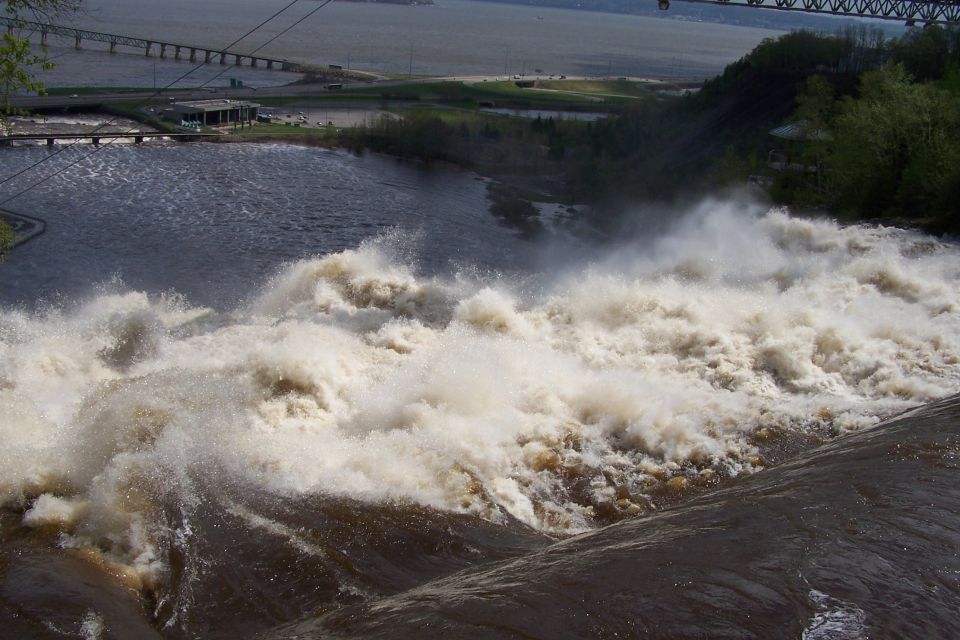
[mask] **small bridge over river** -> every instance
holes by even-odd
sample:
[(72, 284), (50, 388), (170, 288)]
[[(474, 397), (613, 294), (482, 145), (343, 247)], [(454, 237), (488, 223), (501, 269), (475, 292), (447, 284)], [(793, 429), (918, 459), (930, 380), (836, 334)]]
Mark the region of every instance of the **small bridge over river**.
[(195, 141), (219, 137), (221, 134), (193, 132), (183, 133), (161, 132), (92, 132), (90, 133), (36, 134), (31, 134), (0, 136), (0, 146), (7, 146), (17, 142), (34, 142), (45, 141), (48, 146), (53, 146), (57, 140), (71, 140), (76, 141), (89, 140), (95, 145), (99, 145), (102, 140), (133, 139), (136, 144), (140, 144), (149, 139), (157, 139), (166, 138), (181, 141)]
[(169, 52), (176, 61), (186, 57), (192, 62), (197, 62), (202, 58), (204, 63), (218, 63), (222, 65), (232, 63), (237, 66), (245, 65), (295, 72), (301, 69), (301, 64), (279, 59), (196, 45), (189, 45), (79, 29), (53, 24), (14, 20), (10, 18), (0, 17), (0, 28), (5, 26), (9, 34), (17, 30), (39, 34), (42, 45), (47, 45), (50, 35), (73, 39), (75, 48), (80, 49), (84, 40), (108, 43), (110, 53), (115, 53), (119, 45), (143, 50), (148, 57), (156, 54), (161, 58), (167, 58)]

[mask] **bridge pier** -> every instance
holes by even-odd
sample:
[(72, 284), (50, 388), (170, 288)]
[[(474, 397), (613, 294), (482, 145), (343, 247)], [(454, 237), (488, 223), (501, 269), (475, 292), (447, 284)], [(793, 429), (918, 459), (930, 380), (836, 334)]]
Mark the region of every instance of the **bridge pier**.
[[(215, 57), (219, 56), (220, 65), (248, 66), (252, 68), (264, 67), (271, 70), (279, 69), (296, 71), (300, 65), (284, 61), (257, 57), (253, 55), (239, 54), (232, 51), (207, 49), (203, 47), (153, 41), (147, 39), (83, 30), (61, 25), (15, 21), (3, 16), (0, 10), (0, 29), (6, 27), (8, 32), (16, 33), (18, 28), (28, 27), (34, 35), (38, 33), (41, 46), (48, 47), (50, 35), (67, 38), (73, 38), (75, 49), (82, 50), (84, 41), (104, 42), (108, 46), (110, 54), (117, 53), (119, 45), (144, 48), (144, 56), (151, 57), (167, 58), (168, 49), (172, 49), (171, 57), (177, 60), (186, 60), (188, 48), (191, 62), (199, 61), (200, 51), (204, 54), (203, 62), (209, 64), (216, 62)], [(908, 15), (927, 22), (942, 22), (943, 13), (934, 13), (913, 7)], [(762, 5), (766, 2), (789, 3), (791, 7), (800, 0), (747, 0), (755, 5)], [(887, 3), (904, 2), (917, 3), (925, 0), (882, 0)], [(960, 0), (928, 0), (932, 2), (943, 2), (960, 4)], [(802, 0), (804, 3), (811, 2), (822, 3), (828, 0)], [(830, 0), (830, 2), (848, 3), (854, 0)], [(877, 2), (881, 0), (857, 0), (857, 2)], [(14, 2), (22, 2), (25, 0), (8, 0)], [(727, 2), (732, 0), (715, 0)]]
[(144, 139), (145, 138), (142, 135), (134, 137), (135, 144), (139, 145), (143, 143)]
[(51, 137), (47, 137), (49, 138), (46, 138), (46, 145), (53, 147), (55, 143), (55, 139)]
[(92, 140), (92, 144), (96, 146), (99, 146), (100, 142), (100, 138), (98, 137), (92, 137), (91, 140)]

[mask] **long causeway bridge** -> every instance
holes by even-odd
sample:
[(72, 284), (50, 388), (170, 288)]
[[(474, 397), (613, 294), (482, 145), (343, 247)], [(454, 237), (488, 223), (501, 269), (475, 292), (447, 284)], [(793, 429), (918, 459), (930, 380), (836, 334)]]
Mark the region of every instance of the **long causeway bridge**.
[(279, 59), (195, 45), (188, 45), (100, 32), (84, 30), (60, 25), (16, 20), (0, 16), (0, 28), (5, 26), (9, 34), (17, 30), (39, 34), (42, 45), (47, 45), (50, 35), (73, 39), (75, 48), (80, 49), (84, 40), (108, 43), (110, 53), (115, 53), (118, 46), (132, 47), (143, 50), (148, 57), (156, 54), (161, 58), (167, 58), (169, 52), (176, 61), (188, 56), (189, 62), (197, 62), (202, 58), (204, 63), (234, 64), (238, 66), (246, 64), (252, 67), (263, 66), (268, 69), (275, 69), (287, 71), (300, 71), (300, 64)]

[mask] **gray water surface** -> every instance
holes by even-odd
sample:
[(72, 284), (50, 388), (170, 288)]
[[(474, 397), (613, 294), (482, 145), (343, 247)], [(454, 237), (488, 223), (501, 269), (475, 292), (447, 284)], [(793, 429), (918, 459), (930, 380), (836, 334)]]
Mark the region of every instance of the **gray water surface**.
[[(91, 155), (95, 148), (89, 145), (72, 146), (41, 166), (47, 176), (83, 156), (90, 156), (3, 207), (45, 219), (49, 227), (45, 235), (17, 248), (1, 266), (0, 304), (20, 304), (65, 295), (68, 299), (119, 278), (127, 287), (152, 291), (177, 290), (196, 304), (228, 305), (242, 298), (285, 262), (352, 248), (365, 239), (399, 231), (425, 269), (454, 268), (460, 262), (491, 269), (509, 268), (522, 259), (524, 243), (512, 231), (499, 226), (488, 212), (485, 182), (474, 174), (450, 169), (427, 169), (372, 155), (358, 157), (341, 151), (277, 144), (163, 144), (110, 145)], [(0, 154), (4, 175), (10, 175), (52, 152), (43, 147), (5, 149)], [(16, 193), (39, 178), (33, 171), (0, 187), (0, 198)]]
[[(539, 67), (546, 74), (609, 75), (702, 78), (714, 75), (757, 45), (762, 39), (782, 33), (771, 29), (623, 15), (455, 0), (437, 0), (434, 6), (413, 6), (357, 2), (333, 2), (288, 31), (283, 32), (318, 6), (315, 2), (299, 2), (229, 50), (324, 65), (332, 63), (359, 70), (434, 75), (486, 75), (532, 73)], [(84, 29), (222, 49), (282, 8), (286, 3), (243, 0), (209, 0), (202, 3), (179, 0), (157, 3), (123, 0), (88, 0), (78, 22)], [(165, 86), (192, 68), (189, 62), (146, 58), (142, 51), (122, 47), (111, 57), (103, 43), (84, 42), (84, 52), (74, 52), (72, 41), (50, 37), (58, 68), (41, 75), (49, 85), (116, 84), (131, 86)], [(282, 84), (272, 72), (228, 65), (204, 65), (181, 84), (199, 84), (221, 74), (212, 84), (223, 85), (233, 76), (250, 84)]]

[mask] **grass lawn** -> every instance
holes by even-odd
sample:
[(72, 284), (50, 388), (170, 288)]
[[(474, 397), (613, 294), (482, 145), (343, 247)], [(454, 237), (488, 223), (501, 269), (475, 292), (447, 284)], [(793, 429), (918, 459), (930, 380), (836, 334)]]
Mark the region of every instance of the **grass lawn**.
[(151, 92), (156, 89), (146, 87), (142, 88), (132, 87), (46, 87), (45, 90), (48, 95), (54, 96), (73, 95), (85, 95), (105, 93), (132, 93)]
[(303, 135), (326, 136), (326, 127), (319, 127), (293, 126), (293, 124), (271, 123), (256, 123), (254, 126), (235, 131), (231, 128), (228, 133), (234, 133), (271, 134), (278, 133), (294, 135)]
[(429, 116), (436, 117), (448, 124), (473, 123), (481, 123), (485, 120), (491, 120), (500, 116), (484, 114), (475, 110), (462, 108), (422, 105), (407, 107), (386, 109), (390, 112), (404, 118), (414, 116)]
[(345, 101), (361, 99), (372, 99), (432, 102), (471, 105), (484, 101), (496, 101), (545, 107), (552, 105), (561, 108), (574, 105), (582, 107), (606, 104), (621, 104), (650, 94), (631, 82), (617, 83), (589, 82), (581, 86), (574, 83), (576, 90), (547, 87), (548, 80), (540, 84), (540, 88), (518, 88), (513, 81), (498, 81), (465, 83), (457, 81), (439, 81), (435, 82), (414, 82), (388, 86), (374, 86), (331, 92), (325, 91), (309, 96), (274, 98), (265, 96), (258, 100), (265, 105), (281, 106), (312, 101)]
[(603, 98), (596, 97), (579, 94), (556, 91), (545, 91), (539, 88), (522, 88), (515, 85), (513, 81), (495, 81), (491, 82), (479, 82), (464, 87), (466, 92), (477, 99), (493, 99), (502, 98), (517, 99), (527, 101), (545, 102), (567, 104), (596, 104), (604, 102)]
[(551, 90), (589, 94), (599, 96), (617, 96), (648, 97), (657, 86), (653, 84), (626, 80), (607, 81), (599, 80), (544, 80), (538, 82), (538, 87)]

